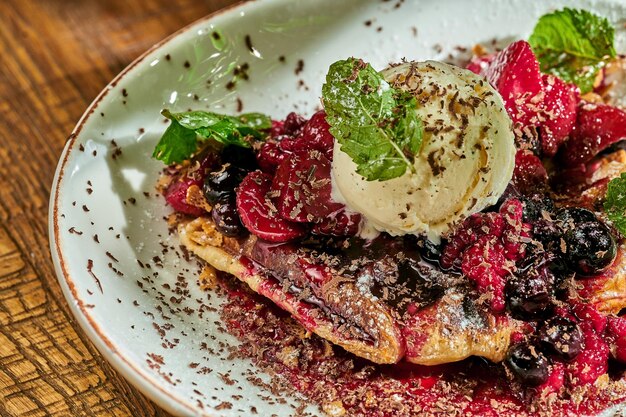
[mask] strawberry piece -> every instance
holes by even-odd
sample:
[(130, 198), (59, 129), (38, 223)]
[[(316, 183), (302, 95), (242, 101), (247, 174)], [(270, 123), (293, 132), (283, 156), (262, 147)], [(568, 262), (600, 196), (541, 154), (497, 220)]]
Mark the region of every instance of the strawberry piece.
[(501, 95), (508, 113), (517, 127), (535, 126), (539, 124), (538, 114), (541, 112), (543, 105), (544, 87), (537, 59), (526, 41), (521, 40), (511, 44), (497, 54), (491, 63), (482, 73)]
[(205, 210), (187, 203), (187, 192), (190, 187), (196, 185), (194, 186), (202, 187), (202, 180), (188, 177), (185, 176), (169, 185), (165, 192), (165, 198), (167, 202), (172, 208), (178, 212), (195, 216), (200, 216), (205, 214)]
[(563, 148), (559, 155), (560, 161), (567, 166), (573, 166), (585, 163), (612, 144), (621, 140), (626, 139), (626, 112), (614, 107), (607, 105), (586, 104), (578, 108), (576, 125), (569, 139), (563, 146)]
[(332, 160), (332, 153), (334, 141), (334, 138), (329, 130), (330, 126), (325, 119), (326, 113), (322, 110), (314, 114), (308, 122), (303, 126), (301, 134), (294, 141), (292, 149), (297, 151), (308, 150), (317, 150), (323, 153), (328, 159)]
[(312, 230), (312, 233), (320, 235), (341, 236), (353, 236), (358, 233), (361, 220), (362, 219), (360, 214), (355, 212), (347, 212), (343, 208), (327, 216), (319, 223), (314, 226)]
[(307, 230), (302, 224), (294, 223), (284, 219), (279, 216), (275, 207), (268, 194), (271, 189), (272, 180), (271, 176), (260, 171), (252, 171), (244, 179), (237, 190), (236, 201), (238, 212), (242, 222), (247, 229), (253, 234), (263, 239), (273, 242), (284, 242), (301, 237), (306, 234)]
[(555, 155), (559, 147), (569, 135), (574, 127), (576, 120), (576, 113), (579, 100), (579, 88), (573, 84), (566, 83), (557, 77), (550, 75), (544, 74), (542, 78), (545, 86), (544, 109), (544, 116), (545, 120), (541, 126), (541, 134), (542, 148), (544, 156), (551, 157)]
[(515, 166), (512, 181), (516, 188), (523, 193), (532, 192), (545, 188), (548, 180), (547, 172), (540, 159), (528, 150), (518, 150), (515, 157)]
[(490, 55), (477, 56), (473, 56), (469, 63), (466, 65), (466, 69), (470, 70), (476, 74), (481, 75), (486, 69), (489, 65), (495, 58), (495, 54), (488, 54)]
[(331, 200), (331, 184), (330, 175), (331, 163), (322, 153), (316, 150), (309, 151), (295, 153), (291, 158), (284, 160), (278, 168), (272, 184), (272, 190), (277, 193), (279, 215), (285, 219), (298, 222), (310, 222), (322, 220), (327, 216), (343, 208), (343, 205)]

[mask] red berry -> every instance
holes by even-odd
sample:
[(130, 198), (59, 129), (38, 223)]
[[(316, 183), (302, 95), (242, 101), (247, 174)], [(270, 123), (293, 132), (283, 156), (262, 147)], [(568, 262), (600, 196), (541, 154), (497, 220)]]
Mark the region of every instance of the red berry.
[(354, 212), (347, 213), (343, 208), (327, 216), (319, 223), (314, 226), (311, 233), (322, 235), (339, 236), (353, 236), (358, 233), (361, 220), (361, 215)]
[(565, 142), (559, 156), (562, 163), (567, 166), (573, 166), (585, 163), (612, 144), (626, 138), (626, 112), (614, 107), (607, 105), (603, 105), (588, 104), (579, 107), (578, 110), (576, 124), (568, 141)]
[(539, 125), (538, 114), (542, 111), (543, 105), (544, 88), (538, 62), (527, 41), (520, 40), (511, 44), (506, 48), (499, 52), (483, 73), (488, 80), (502, 96), (507, 111), (515, 124), (519, 123), (520, 127)]
[(284, 134), (284, 121), (272, 120), (272, 126), (270, 132), (270, 137), (275, 138), (279, 136)]
[(288, 220), (300, 222), (311, 222), (323, 220), (327, 216), (343, 208), (343, 205), (331, 200), (331, 182), (330, 175), (331, 163), (320, 151), (310, 150), (306, 152), (297, 152), (290, 158), (284, 160), (278, 168), (272, 184), (272, 190), (277, 194), (278, 208), (280, 216)]
[(531, 192), (545, 187), (548, 180), (548, 174), (540, 159), (529, 150), (518, 150), (515, 157), (515, 166), (513, 176), (513, 183), (520, 192), (524, 193)]
[(315, 113), (307, 123), (303, 127), (301, 133), (296, 139), (293, 144), (293, 149), (298, 151), (305, 150), (317, 150), (325, 154), (328, 159), (332, 160), (332, 153), (334, 141), (334, 138), (329, 130), (330, 126), (327, 122), (325, 117), (326, 115), (323, 110)]
[(571, 383), (575, 386), (580, 386), (592, 384), (596, 381), (598, 377), (606, 373), (608, 369), (609, 349), (608, 345), (594, 329), (594, 325), (590, 322), (580, 322), (580, 327), (583, 332), (585, 349), (568, 365), (568, 369)]
[(165, 192), (165, 198), (168, 204), (175, 210), (182, 213), (196, 216), (200, 216), (206, 213), (204, 209), (191, 205), (187, 203), (187, 192), (190, 187), (194, 185), (202, 188), (202, 180), (188, 177), (184, 177), (171, 183)]
[(488, 236), (483, 236), (481, 239), (463, 253), (462, 264), (462, 271), (469, 279), (475, 283), (477, 290), (481, 293), (491, 293), (492, 297), (491, 302), (491, 307), (493, 311), (503, 311), (505, 306), (504, 294), (504, 290), (506, 282), (505, 278), (508, 272), (505, 268), (506, 264), (506, 260), (503, 255), (503, 247), (497, 240)]
[(284, 131), (284, 134), (291, 136), (297, 136), (300, 132), (303, 126), (306, 122), (306, 119), (294, 112), (290, 112), (285, 119), (283, 127)]
[(607, 332), (611, 347), (612, 356), (618, 361), (622, 363), (626, 363), (626, 318), (622, 317), (609, 317), (608, 319)]
[(548, 157), (554, 156), (560, 146), (570, 134), (576, 122), (576, 115), (579, 98), (579, 90), (574, 84), (566, 83), (557, 77), (551, 75), (543, 74), (543, 80), (545, 88), (544, 107), (544, 121), (541, 126), (541, 137), (543, 154)]
[(259, 151), (256, 156), (258, 165), (264, 172), (269, 173), (273, 173), (281, 162), (287, 158), (289, 154), (280, 149), (278, 144), (274, 141), (269, 141), (264, 143)]
[(478, 56), (474, 56), (466, 66), (466, 70), (467, 69), (479, 75), (485, 71), (485, 70), (493, 60), (495, 58), (495, 54), (490, 54), (488, 55)]
[(499, 213), (476, 213), (467, 218), (451, 237), (448, 243), (445, 247), (440, 261), (443, 268), (448, 269), (454, 266), (460, 266), (462, 252), (469, 246), (485, 235), (500, 237), (504, 230), (504, 221), (502, 217)]
[(549, 394), (554, 393), (558, 393), (564, 384), (565, 372), (565, 365), (561, 362), (554, 362), (551, 366), (550, 373), (548, 379), (544, 383), (540, 385), (536, 388), (537, 392), (541, 392), (544, 397)]
[(274, 242), (284, 242), (301, 237), (306, 234), (307, 230), (302, 224), (294, 223), (286, 220), (280, 217), (274, 204), (270, 198), (269, 193), (271, 189), (272, 177), (260, 171), (253, 171), (246, 176), (237, 190), (236, 202), (240, 218), (245, 227), (253, 234), (263, 239)]
[(581, 322), (585, 323), (591, 326), (596, 333), (600, 334), (605, 331), (607, 324), (607, 317), (601, 313), (595, 308), (590, 305), (584, 304), (577, 304), (574, 308), (574, 312)]

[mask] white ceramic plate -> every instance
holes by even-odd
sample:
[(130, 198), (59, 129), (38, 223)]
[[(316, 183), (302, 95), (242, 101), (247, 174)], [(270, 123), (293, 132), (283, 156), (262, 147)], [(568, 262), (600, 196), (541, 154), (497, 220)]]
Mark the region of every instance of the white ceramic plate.
[[(254, 406), (262, 416), (291, 415), (297, 398), (282, 405), (271, 400), (272, 394), (246, 381), (253, 366), (249, 361), (228, 360), (228, 346), (237, 346), (237, 340), (217, 330), (220, 318), (215, 310), (221, 301), (217, 296), (204, 293), (195, 285), (198, 268), (195, 262), (186, 263), (173, 253), (177, 245), (175, 237), (169, 237), (163, 217), (169, 212), (161, 198), (155, 195), (154, 184), (162, 165), (149, 156), (165, 125), (159, 111), (165, 107), (179, 111), (193, 108), (235, 113), (242, 104), (244, 111), (260, 111), (281, 119), (293, 109), (308, 116), (318, 107), (323, 76), (331, 62), (351, 56), (362, 57), (378, 69), (404, 57), (411, 60), (444, 59), (459, 45), (467, 46), (497, 38), (526, 37), (540, 15), (551, 9), (567, 5), (594, 10), (610, 18), (621, 29), (626, 12), (621, 1), (506, 1), (424, 0), (406, 1), (320, 0), (314, 1), (260, 0), (228, 9), (188, 26), (142, 55), (107, 86), (85, 113), (68, 141), (57, 168), (50, 205), (50, 243), (56, 270), (65, 295), (77, 319), (99, 350), (128, 380), (164, 408), (178, 415), (246, 416)], [(249, 80), (237, 80), (235, 89), (226, 89), (236, 66), (248, 63)], [(623, 33), (619, 33), (618, 50), (624, 51)], [(214, 348), (213, 354), (203, 347), (204, 341)], [(320, 413), (314, 405), (307, 410), (314, 414)], [(172, 248), (163, 256), (163, 244)], [(235, 384), (224, 384), (224, 375)], [(303, 60), (302, 72), (295, 70)], [(179, 276), (189, 285), (180, 285)]]

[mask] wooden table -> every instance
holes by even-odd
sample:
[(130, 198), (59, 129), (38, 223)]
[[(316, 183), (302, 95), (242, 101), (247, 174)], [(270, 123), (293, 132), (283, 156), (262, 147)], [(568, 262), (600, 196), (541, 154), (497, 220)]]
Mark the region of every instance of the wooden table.
[(56, 278), (49, 253), (47, 217), (50, 189), (56, 165), (67, 137), (87, 106), (114, 76), (151, 45), (190, 22), (235, 2), (227, 0), (0, 0), (0, 416), (79, 416), (164, 416), (168, 415), (132, 387), (106, 363), (73, 319)]

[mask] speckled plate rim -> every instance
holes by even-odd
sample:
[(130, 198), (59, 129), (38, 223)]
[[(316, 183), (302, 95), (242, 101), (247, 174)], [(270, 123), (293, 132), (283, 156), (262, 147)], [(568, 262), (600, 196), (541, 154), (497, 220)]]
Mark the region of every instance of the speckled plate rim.
[[(89, 312), (88, 302), (80, 298), (75, 282), (69, 273), (67, 266), (68, 261), (60, 242), (61, 231), (59, 225), (59, 197), (71, 152), (76, 150), (75, 145), (83, 128), (91, 119), (104, 98), (141, 63), (152, 54), (217, 18), (227, 18), (245, 10), (251, 10), (271, 3), (277, 0), (244, 0), (212, 13), (191, 23), (158, 42), (139, 56), (117, 75), (97, 96), (82, 115), (66, 142), (56, 169), (52, 185), (49, 206), (49, 244), (55, 271), (65, 297), (74, 316), (91, 341), (110, 364), (134, 386), (164, 409), (176, 415), (200, 415), (208, 417), (219, 417), (214, 413), (210, 414), (205, 410), (201, 410), (188, 400), (167, 390), (155, 376), (144, 370), (131, 360), (123, 355), (121, 351), (111, 340)], [(618, 405), (604, 411), (601, 416), (622, 415), (617, 413), (623, 412), (624, 405)]]
[[(110, 91), (142, 62), (153, 53), (218, 17), (227, 17), (250, 7), (254, 7), (271, 2), (272, 0), (257, 1), (244, 0), (207, 15), (187, 25), (155, 44), (139, 56), (118, 74), (98, 95), (83, 114), (67, 139), (54, 175), (49, 204), (48, 226), (49, 232), (49, 244), (55, 271), (65, 297), (74, 316), (91, 341), (110, 364), (134, 386), (165, 410), (176, 415), (197, 415), (200, 410), (187, 400), (168, 391), (149, 373), (143, 370), (120, 352), (93, 318), (85, 306), (87, 302), (81, 299), (66, 265), (67, 261), (60, 243), (59, 212), (59, 197), (68, 161), (76, 141), (84, 126), (96, 112), (97, 108)], [(218, 417), (203, 410), (201, 415), (209, 417)]]

